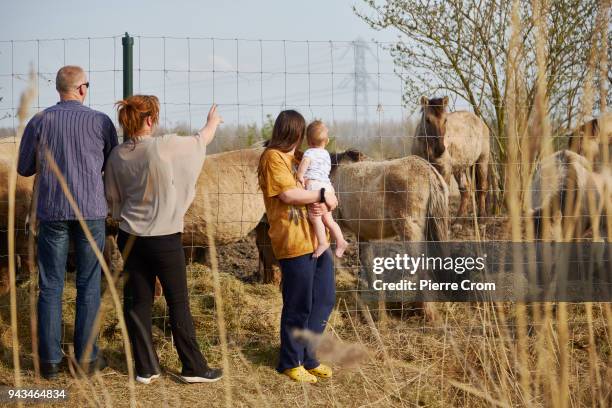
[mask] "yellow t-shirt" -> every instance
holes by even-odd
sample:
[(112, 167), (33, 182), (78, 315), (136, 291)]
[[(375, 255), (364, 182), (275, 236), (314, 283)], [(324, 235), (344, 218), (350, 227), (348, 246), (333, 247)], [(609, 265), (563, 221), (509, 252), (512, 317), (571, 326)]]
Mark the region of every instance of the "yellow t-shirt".
[(299, 162), (292, 156), (275, 149), (267, 149), (263, 154), (261, 160), (261, 171), (259, 177), (260, 187), (263, 193), (267, 216), (270, 227), (269, 234), (274, 255), (278, 259), (292, 258), (314, 252), (316, 238), (312, 227), (308, 220), (308, 216), (306, 206), (286, 204), (278, 198), (279, 194), (294, 188), (300, 188), (295, 176)]

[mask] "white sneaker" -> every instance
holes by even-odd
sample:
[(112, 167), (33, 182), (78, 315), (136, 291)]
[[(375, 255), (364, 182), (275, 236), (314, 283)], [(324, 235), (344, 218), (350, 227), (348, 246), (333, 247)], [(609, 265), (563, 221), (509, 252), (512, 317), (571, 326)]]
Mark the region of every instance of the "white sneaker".
[(136, 377), (136, 381), (142, 384), (148, 385), (149, 384), (154, 380), (160, 377), (160, 374), (153, 374), (155, 375), (145, 376), (138, 376)]

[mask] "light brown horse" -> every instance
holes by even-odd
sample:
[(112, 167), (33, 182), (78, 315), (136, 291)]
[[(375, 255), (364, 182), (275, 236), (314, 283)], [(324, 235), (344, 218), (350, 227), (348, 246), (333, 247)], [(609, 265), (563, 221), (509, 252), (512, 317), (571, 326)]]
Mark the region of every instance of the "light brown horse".
[(206, 225), (211, 225), (214, 242), (221, 245), (234, 242), (244, 237), (257, 226), (266, 211), (257, 179), (257, 168), (263, 148), (251, 148), (208, 155), (197, 182), (195, 198), (185, 216), (184, 225), (183, 241), (184, 245), (208, 246)]
[[(9, 188), (9, 178), (18, 152), (20, 140), (12, 138), (0, 139), (0, 294), (6, 293), (9, 287), (8, 284), (8, 218), (9, 208), (8, 204)], [(27, 262), (28, 245), (27, 230), (28, 216), (30, 212), (30, 208), (32, 197), (34, 177), (25, 178), (18, 175), (16, 181), (15, 204), (15, 251), (17, 255), (16, 261), (25, 269), (31, 267)]]
[(429, 99), (424, 96), (420, 100), (422, 115), (415, 131), (415, 140), (412, 146), (412, 154), (422, 157), (432, 163), (450, 186), (451, 175), (455, 176), (461, 195), (461, 200), (458, 212), (459, 218), (465, 215), (469, 198), (468, 183), (468, 170), (475, 166), (477, 204), (479, 216), (484, 216), (486, 212), (486, 196), (488, 188), (488, 169), (490, 154), (489, 130), (485, 123), (473, 113), (465, 111), (447, 112), (448, 97)]
[[(542, 159), (536, 168), (532, 179), (531, 190), (532, 205), (531, 212), (537, 237), (548, 240), (559, 241), (571, 240), (584, 238), (588, 235), (606, 237), (610, 228), (612, 205), (612, 172), (608, 169), (604, 169), (600, 172), (593, 172), (592, 166), (586, 158), (569, 150), (562, 150)], [(545, 222), (548, 226), (548, 230), (544, 231)]]
[[(185, 217), (183, 243), (194, 259), (202, 260), (204, 252), (201, 248), (208, 247), (207, 226), (210, 225), (215, 243), (221, 245), (234, 242), (244, 237), (255, 228), (266, 212), (260, 190), (258, 192), (257, 169), (260, 155), (264, 148), (253, 148), (213, 154), (207, 157), (197, 183), (195, 198)], [(18, 176), (16, 198), (16, 225), (20, 230), (17, 236), (17, 252), (22, 255), (27, 254), (27, 237), (23, 232), (30, 209), (33, 191), (34, 177), (24, 178)], [(0, 234), (6, 235), (8, 210), (8, 179), (11, 164), (18, 152), (19, 141), (0, 143), (0, 187)], [(5, 243), (0, 240), (0, 271), (7, 269), (1, 264), (7, 259)], [(114, 251), (115, 243), (113, 238), (109, 237), (105, 251), (108, 255)], [(111, 231), (107, 229), (107, 233), (113, 235), (118, 231)]]
[[(354, 232), (361, 244), (367, 244), (371, 241), (391, 239), (397, 237), (404, 242), (447, 241), (449, 236), (448, 215), (448, 186), (433, 166), (425, 160), (416, 156), (409, 156), (393, 160), (379, 161), (364, 160), (365, 156), (354, 150), (332, 155), (332, 169), (331, 178), (339, 200), (337, 219), (342, 226)], [(362, 265), (369, 265), (370, 250), (360, 250)], [(371, 271), (366, 271), (368, 286), (372, 283)]]
[(568, 143), (568, 149), (585, 157), (594, 165), (594, 169), (598, 171), (603, 168), (605, 159), (604, 154), (604, 149), (608, 151), (608, 158), (607, 166), (610, 166), (612, 158), (612, 112), (605, 112), (597, 118), (591, 120), (578, 127), (569, 138)]
[(338, 197), (337, 221), (344, 227), (355, 233), (360, 243), (397, 237), (404, 241), (447, 241), (449, 236), (448, 215), (448, 187), (441, 176), (431, 164), (419, 157), (413, 156), (384, 161), (372, 161), (356, 150), (349, 150), (339, 153), (333, 153), (331, 179)]
[(368, 241), (398, 237), (404, 241), (421, 241), (425, 240), (444, 241), (448, 240), (448, 186), (434, 167), (420, 157), (410, 156), (392, 160), (381, 161), (363, 160), (364, 156), (354, 150), (332, 155), (333, 168), (331, 178), (337, 193), (340, 205), (338, 210), (342, 224), (354, 232), (360, 240)]
[[(367, 160), (364, 155), (354, 150), (332, 155), (332, 169), (331, 178), (339, 200), (337, 220), (343, 227), (352, 230), (357, 236), (360, 248), (359, 255), (362, 266), (372, 264), (373, 252), (371, 242), (398, 238), (402, 241), (416, 243), (412, 248), (419, 253), (421, 245), (426, 241), (447, 241), (449, 237), (448, 185), (432, 165), (418, 156), (409, 156), (392, 160), (380, 161)], [(436, 316), (432, 303), (420, 304), (429, 320), (434, 320)], [(365, 269), (361, 272), (371, 290), (374, 280), (373, 271)]]

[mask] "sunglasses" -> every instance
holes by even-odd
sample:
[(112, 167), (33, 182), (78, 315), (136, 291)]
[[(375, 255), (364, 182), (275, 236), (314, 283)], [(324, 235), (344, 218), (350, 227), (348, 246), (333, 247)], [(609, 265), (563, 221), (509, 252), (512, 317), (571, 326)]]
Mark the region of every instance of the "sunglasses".
[(84, 85), (86, 88), (89, 88), (90, 84), (89, 82), (85, 82), (85, 83), (79, 85), (77, 88), (78, 89), (82, 86)]

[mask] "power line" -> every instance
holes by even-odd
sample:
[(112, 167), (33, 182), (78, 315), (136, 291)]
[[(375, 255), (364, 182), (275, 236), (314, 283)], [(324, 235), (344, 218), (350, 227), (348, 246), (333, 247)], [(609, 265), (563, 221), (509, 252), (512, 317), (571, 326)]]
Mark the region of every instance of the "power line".
[[(360, 120), (367, 123), (369, 117), (368, 102), (368, 88), (371, 86), (375, 88), (376, 82), (371, 78), (371, 74), (367, 71), (366, 56), (368, 53), (378, 60), (377, 56), (372, 51), (368, 43), (359, 37), (352, 43), (354, 67), (354, 71), (352, 76), (347, 76), (340, 84), (341, 89), (352, 85), (353, 93), (353, 108), (354, 122), (355, 130), (359, 125)], [(347, 49), (341, 58), (345, 57), (350, 49)]]

